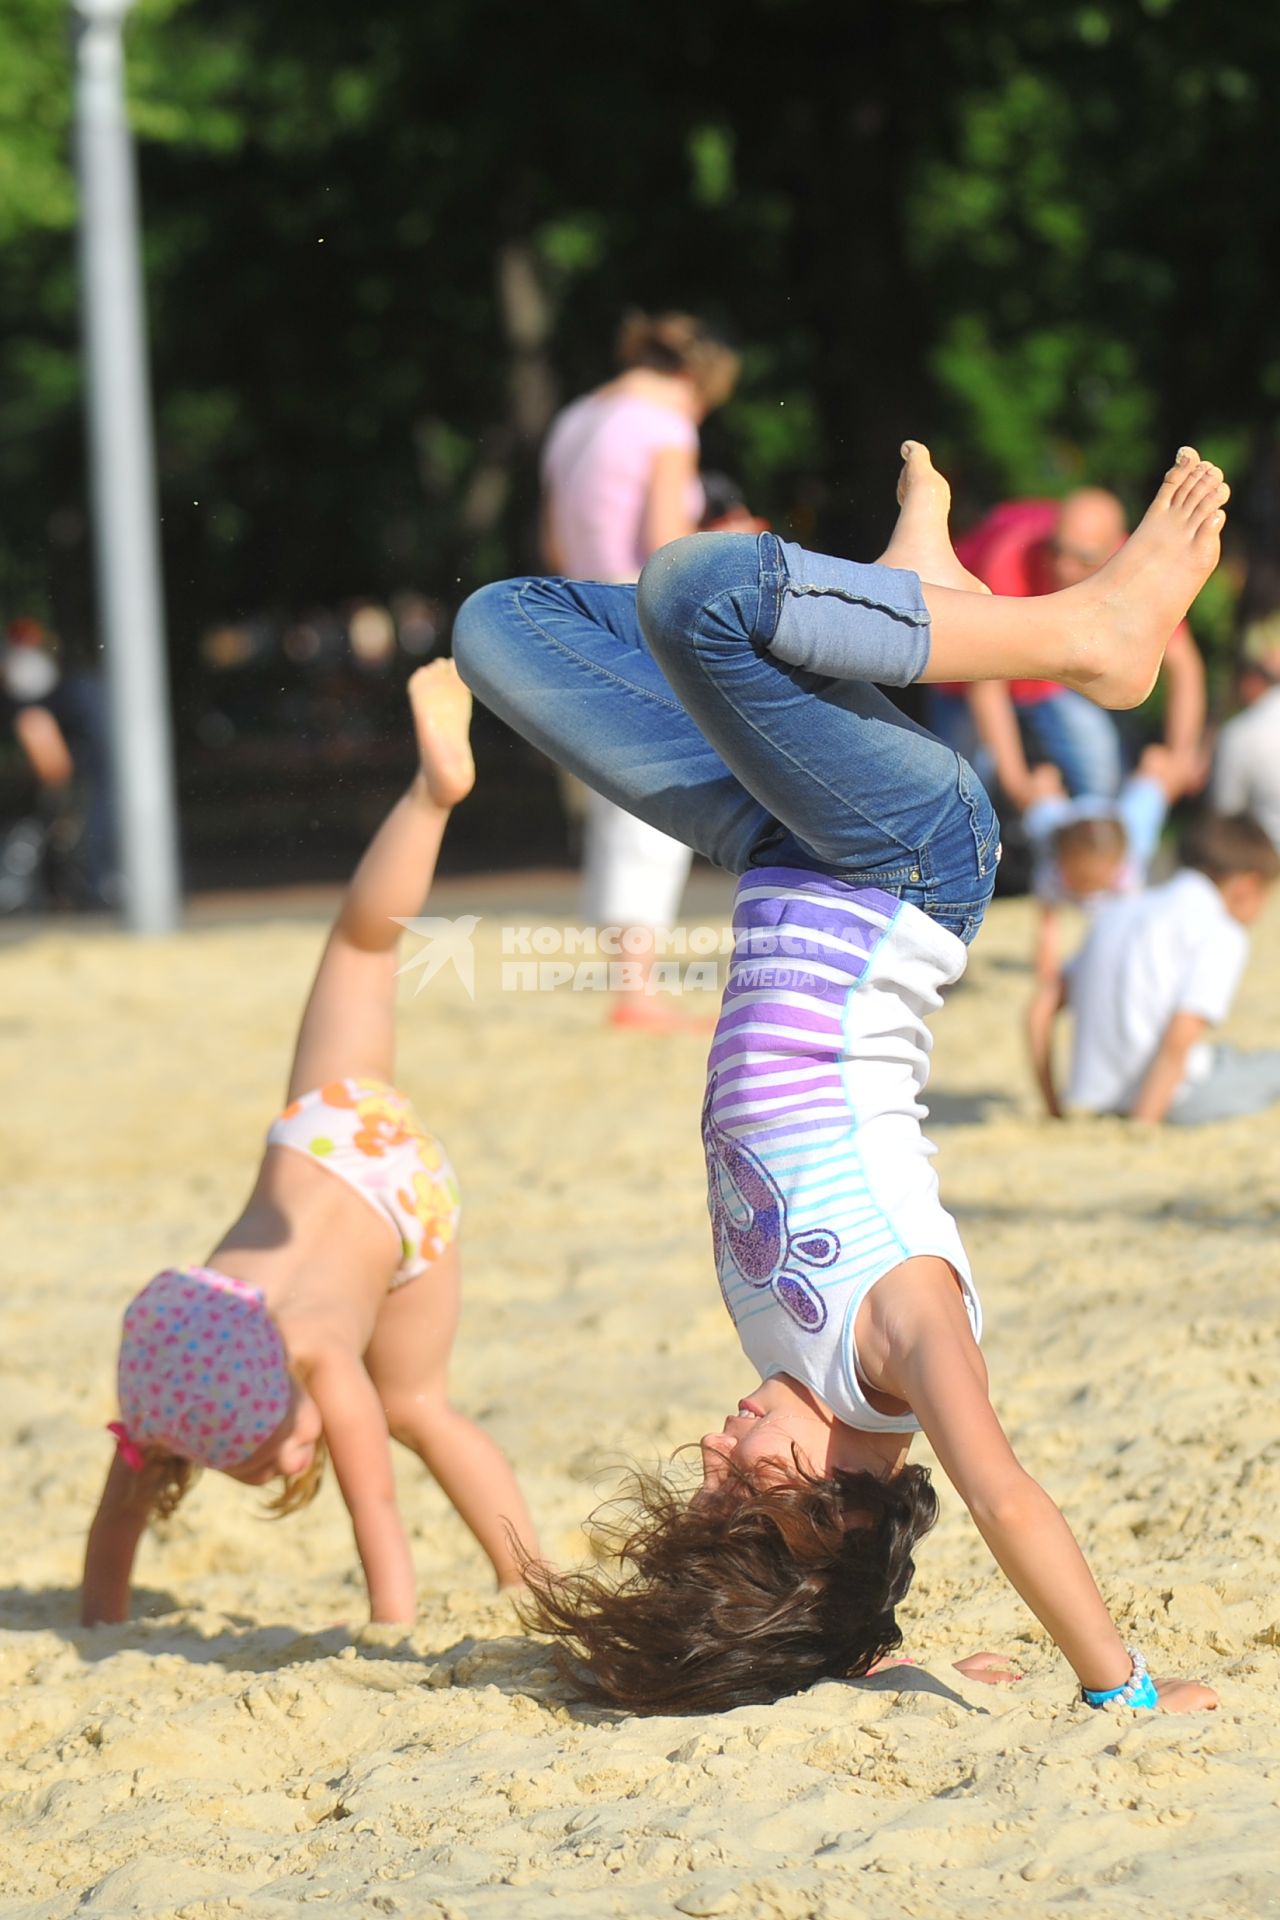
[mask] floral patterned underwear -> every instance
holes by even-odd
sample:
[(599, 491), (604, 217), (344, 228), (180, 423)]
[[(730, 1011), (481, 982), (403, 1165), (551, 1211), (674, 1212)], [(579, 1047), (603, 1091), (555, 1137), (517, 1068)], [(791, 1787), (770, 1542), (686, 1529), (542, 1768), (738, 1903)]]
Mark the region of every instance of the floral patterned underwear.
[(327, 1083), (292, 1102), (268, 1130), (267, 1144), (290, 1147), (309, 1156), (343, 1179), (389, 1222), (401, 1243), (401, 1259), (391, 1286), (400, 1286), (435, 1263), (457, 1236), (461, 1207), (458, 1180), (440, 1142), (422, 1126), (405, 1097), (387, 1083), (371, 1079), (346, 1079)]

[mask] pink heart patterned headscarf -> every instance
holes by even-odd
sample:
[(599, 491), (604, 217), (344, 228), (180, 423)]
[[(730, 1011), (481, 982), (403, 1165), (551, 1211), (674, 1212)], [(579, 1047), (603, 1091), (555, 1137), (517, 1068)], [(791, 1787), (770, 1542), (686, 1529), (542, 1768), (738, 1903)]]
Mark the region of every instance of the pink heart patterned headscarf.
[(142, 1467), (142, 1448), (156, 1445), (201, 1465), (225, 1470), (246, 1461), (283, 1420), (292, 1401), (293, 1386), (283, 1342), (260, 1291), (214, 1270), (195, 1267), (162, 1271), (139, 1293), (126, 1310), (118, 1365), (118, 1390), (122, 1421), (112, 1425), (122, 1455), (131, 1466)]

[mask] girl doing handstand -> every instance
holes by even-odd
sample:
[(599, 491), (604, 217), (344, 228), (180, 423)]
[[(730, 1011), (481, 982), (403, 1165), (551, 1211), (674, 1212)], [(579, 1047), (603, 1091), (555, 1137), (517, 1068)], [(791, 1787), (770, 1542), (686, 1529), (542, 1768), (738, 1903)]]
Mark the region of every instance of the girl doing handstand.
[[(464, 679), (510, 725), (608, 797), (737, 875), (736, 946), (711, 1055), (702, 1120), (717, 1276), (754, 1378), (735, 1412), (702, 1441), (703, 1487), (691, 1501), (652, 1481), (622, 1545), (623, 1579), (529, 1569), (537, 1622), (585, 1657), (589, 1694), (641, 1712), (715, 1708), (777, 1697), (825, 1676), (860, 1675), (901, 1641), (894, 1613), (913, 1577), (912, 1546), (937, 1513), (926, 1471), (906, 1461), (913, 1434), (922, 1429), (1003, 1571), (1064, 1652), (1092, 1703), (1157, 1704), (1140, 1655), (1125, 1647), (1062, 1513), (1017, 1461), (988, 1398), (978, 1297), (956, 1225), (941, 1204), (921, 1124), (930, 1039), (925, 1020), (961, 972), (993, 887), (999, 845), (992, 806), (964, 761), (894, 707), (874, 683), (1045, 676), (1119, 707), (1146, 697), (1168, 637), (1216, 563), (1227, 490), (1219, 471), (1184, 448), (1128, 544), (1089, 581), (1039, 600), (994, 599), (958, 563), (947, 532), (949, 492), (921, 445), (906, 443), (896, 532), (878, 565), (853, 565), (763, 535), (692, 535), (657, 552), (635, 588), (550, 579), (513, 580), (481, 590), (460, 611), (454, 649)], [(1215, 1704), (1204, 1686), (1162, 1681), (1158, 1700), (1173, 1710)]]

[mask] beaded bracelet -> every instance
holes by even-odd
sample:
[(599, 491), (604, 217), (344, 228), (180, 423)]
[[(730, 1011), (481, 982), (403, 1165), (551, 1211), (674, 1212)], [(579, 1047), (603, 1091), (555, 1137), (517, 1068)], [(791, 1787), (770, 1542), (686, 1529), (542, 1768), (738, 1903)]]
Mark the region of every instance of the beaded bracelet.
[(1135, 1709), (1155, 1709), (1158, 1705), (1158, 1695), (1154, 1684), (1149, 1675), (1144, 1654), (1137, 1647), (1125, 1647), (1131, 1661), (1131, 1673), (1128, 1680), (1121, 1686), (1105, 1690), (1092, 1690), (1081, 1686), (1081, 1697), (1092, 1709), (1113, 1703)]

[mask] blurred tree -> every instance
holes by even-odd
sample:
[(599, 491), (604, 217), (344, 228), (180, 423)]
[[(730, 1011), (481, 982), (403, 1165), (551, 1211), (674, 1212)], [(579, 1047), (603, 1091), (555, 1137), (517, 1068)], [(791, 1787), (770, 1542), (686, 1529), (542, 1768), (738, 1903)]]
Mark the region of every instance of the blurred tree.
[[(472, 582), (531, 562), (536, 439), (553, 404), (605, 375), (616, 322), (628, 304), (687, 306), (733, 325), (748, 350), (741, 391), (708, 432), (710, 458), (740, 475), (754, 504), (804, 537), (870, 552), (889, 524), (896, 443), (907, 431), (930, 437), (955, 467), (969, 511), (1008, 492), (1062, 490), (1085, 476), (1118, 485), (1135, 506), (1179, 438), (1198, 438), (1237, 461), (1272, 441), (1280, 390), (1280, 315), (1276, 279), (1280, 135), (1269, 103), (1280, 76), (1280, 15), (1272, 8), (1206, 9), (1189, 0), (724, 0), (611, 8), (586, 0), (536, 10), (513, 0), (390, 0), (362, 12), (327, 0), (142, 0), (129, 32), (131, 85), (142, 156), (171, 627), (180, 661), (207, 620), (414, 584), (455, 597)], [(0, 603), (23, 601), (88, 635), (82, 459), (71, 240), (64, 8), (60, 0), (0, 0), (0, 241)]]

